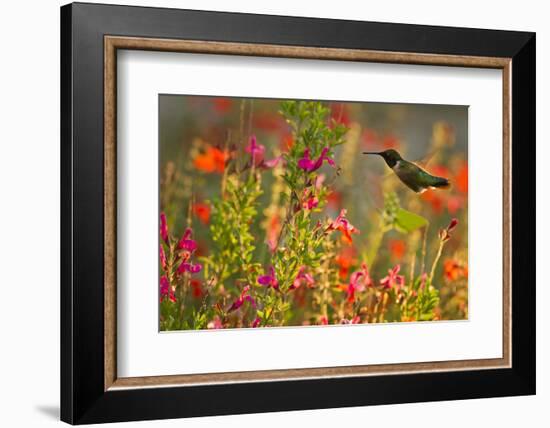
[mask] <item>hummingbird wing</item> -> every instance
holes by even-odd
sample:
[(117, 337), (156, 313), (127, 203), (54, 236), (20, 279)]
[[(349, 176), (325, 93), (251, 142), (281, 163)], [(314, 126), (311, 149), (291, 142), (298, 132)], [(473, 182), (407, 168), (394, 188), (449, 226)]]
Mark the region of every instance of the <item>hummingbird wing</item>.
[(444, 188), (449, 187), (450, 183), (446, 178), (434, 176), (430, 174), (418, 166), (411, 162), (403, 160), (399, 160), (393, 169), (396, 174), (405, 185), (415, 192), (421, 193), (430, 188)]

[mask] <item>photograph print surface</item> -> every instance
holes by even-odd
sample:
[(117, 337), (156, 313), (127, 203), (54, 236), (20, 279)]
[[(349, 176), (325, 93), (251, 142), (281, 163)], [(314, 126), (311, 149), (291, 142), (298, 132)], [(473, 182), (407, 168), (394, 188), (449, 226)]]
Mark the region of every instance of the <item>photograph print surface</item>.
[(466, 106), (239, 98), (175, 95), (159, 95), (159, 325), (160, 331), (297, 326), (314, 326), (450, 320), (468, 319), (468, 110)]

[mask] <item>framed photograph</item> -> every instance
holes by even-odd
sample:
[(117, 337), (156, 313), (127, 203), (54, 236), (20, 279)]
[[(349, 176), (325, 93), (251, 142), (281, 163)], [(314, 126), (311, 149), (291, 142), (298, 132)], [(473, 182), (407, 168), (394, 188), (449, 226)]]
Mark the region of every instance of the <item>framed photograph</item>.
[(535, 37), (533, 33), (75, 3), (61, 8), (61, 226), (61, 420), (75, 424), (535, 394)]

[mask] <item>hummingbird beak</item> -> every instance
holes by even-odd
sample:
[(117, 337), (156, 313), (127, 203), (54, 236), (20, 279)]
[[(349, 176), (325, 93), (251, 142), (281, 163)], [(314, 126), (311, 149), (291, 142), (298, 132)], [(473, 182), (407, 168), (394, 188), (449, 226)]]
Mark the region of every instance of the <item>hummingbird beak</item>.
[(378, 155), (382, 154), (379, 152), (363, 152), (363, 154), (367, 154)]

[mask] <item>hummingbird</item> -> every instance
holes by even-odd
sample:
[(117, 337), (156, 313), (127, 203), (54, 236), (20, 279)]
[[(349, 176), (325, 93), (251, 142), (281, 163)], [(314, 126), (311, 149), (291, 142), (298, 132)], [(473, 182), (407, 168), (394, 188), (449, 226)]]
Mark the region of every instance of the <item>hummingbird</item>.
[(382, 157), (386, 163), (403, 183), (412, 190), (417, 193), (422, 193), (428, 189), (441, 188), (446, 188), (450, 187), (450, 183), (448, 179), (432, 175), (427, 172), (415, 164), (402, 158), (400, 154), (395, 149), (390, 149), (380, 152), (363, 152), (363, 154), (378, 155)]

